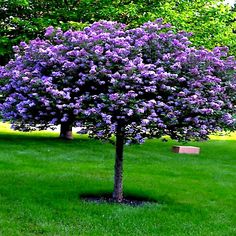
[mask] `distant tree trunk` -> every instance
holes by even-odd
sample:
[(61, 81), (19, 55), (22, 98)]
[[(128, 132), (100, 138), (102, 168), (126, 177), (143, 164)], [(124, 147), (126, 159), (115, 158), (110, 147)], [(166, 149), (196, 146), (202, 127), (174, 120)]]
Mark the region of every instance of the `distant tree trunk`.
[(114, 180), (114, 184), (113, 199), (117, 202), (122, 202), (123, 198), (123, 159), (124, 141), (124, 134), (122, 131), (122, 127), (119, 126), (121, 125), (118, 125), (116, 135), (116, 148), (115, 165), (114, 170), (115, 168)]
[(60, 134), (60, 138), (69, 140), (73, 139), (72, 132), (72, 126), (71, 124), (67, 122), (63, 122), (62, 124), (61, 122)]

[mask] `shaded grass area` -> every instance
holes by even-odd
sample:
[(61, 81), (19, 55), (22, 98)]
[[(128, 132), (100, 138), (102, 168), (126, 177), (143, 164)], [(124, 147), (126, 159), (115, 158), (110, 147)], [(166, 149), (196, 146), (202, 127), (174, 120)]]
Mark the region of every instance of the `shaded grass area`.
[(57, 139), (58, 134), (54, 132), (36, 132), (28, 134), (10, 131), (8, 125), (0, 125), (0, 235), (142, 235), (220, 235), (236, 235), (236, 135), (229, 138), (221, 137), (213, 137), (211, 141), (189, 144), (201, 147), (201, 155), (188, 155), (171, 153), (171, 147), (177, 143), (173, 141), (165, 143), (158, 140), (149, 140), (143, 145), (125, 147), (124, 180), (125, 191), (126, 195), (149, 199), (158, 202), (136, 207), (104, 203), (100, 204), (81, 200), (79, 196), (87, 194), (104, 194), (112, 192), (113, 182), (114, 148), (111, 144), (105, 144), (98, 141), (90, 140), (85, 136), (76, 135), (74, 141), (65, 141)]

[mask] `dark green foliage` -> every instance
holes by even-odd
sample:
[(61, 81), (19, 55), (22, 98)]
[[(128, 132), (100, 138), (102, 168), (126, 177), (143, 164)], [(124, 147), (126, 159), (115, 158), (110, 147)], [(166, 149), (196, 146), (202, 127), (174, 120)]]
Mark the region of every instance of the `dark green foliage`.
[[(86, 1), (81, 1), (81, 8), (78, 8), (79, 15), (83, 16), (83, 20), (86, 21), (92, 22), (99, 19), (106, 19), (119, 21), (130, 25), (131, 26), (136, 26), (141, 24), (150, 20), (152, 21), (158, 18), (162, 18), (169, 23), (176, 27), (176, 30), (185, 30), (188, 32), (193, 32), (193, 36), (192, 40), (195, 46), (204, 46), (210, 49), (216, 46), (225, 45), (230, 47), (232, 54), (236, 54), (236, 47), (235, 34), (234, 30), (236, 29), (235, 18), (236, 15), (230, 7), (223, 4), (223, 1), (209, 0), (201, 0), (197, 1), (181, 0), (176, 1), (170, 0), (162, 0), (158, 1), (154, 0), (139, 0), (135, 1), (125, 0), (119, 0), (111, 1), (107, 0), (99, 1), (88, 0)], [(90, 9), (85, 12), (81, 9)]]
[(49, 1), (45, 0), (0, 0), (0, 64), (5, 64), (9, 59), (12, 55), (12, 46), (17, 44), (21, 41), (26, 41), (43, 35), (45, 28), (51, 25), (60, 27), (65, 30), (69, 28), (81, 29), (81, 24), (77, 22), (72, 22), (79, 20), (76, 12), (74, 11), (75, 7), (79, 2), (78, 0), (56, 0), (58, 1), (53, 0)]

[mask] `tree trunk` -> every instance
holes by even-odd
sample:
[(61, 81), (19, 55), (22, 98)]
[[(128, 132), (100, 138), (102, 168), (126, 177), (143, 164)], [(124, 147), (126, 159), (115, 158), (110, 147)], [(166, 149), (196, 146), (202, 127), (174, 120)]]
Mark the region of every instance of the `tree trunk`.
[(115, 161), (115, 165), (114, 170), (115, 168), (114, 182), (114, 186), (113, 199), (117, 202), (122, 202), (123, 198), (123, 179), (122, 181), (123, 173), (123, 158), (124, 140), (124, 135), (122, 131), (122, 128), (118, 125), (117, 129), (116, 138), (116, 152)]
[(72, 132), (72, 126), (71, 124), (67, 122), (63, 122), (62, 124), (61, 122), (60, 137), (60, 138), (64, 139), (71, 140), (73, 139)]

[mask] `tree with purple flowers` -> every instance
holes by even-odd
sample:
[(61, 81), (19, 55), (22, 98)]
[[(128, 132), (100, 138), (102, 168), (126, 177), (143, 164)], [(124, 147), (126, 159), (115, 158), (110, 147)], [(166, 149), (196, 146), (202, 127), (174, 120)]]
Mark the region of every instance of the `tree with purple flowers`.
[(125, 25), (114, 22), (101, 21), (95, 23), (81, 31), (68, 31), (64, 33), (60, 30), (49, 27), (46, 32), (47, 40), (36, 39), (27, 44), (21, 43), (19, 47), (15, 47), (16, 59), (11, 61), (3, 68), (0, 76), (9, 82), (1, 89), (6, 97), (2, 112), (6, 120), (11, 120), (14, 128), (20, 130), (43, 129), (54, 125), (63, 124), (68, 128), (73, 126), (82, 127), (81, 132), (86, 132), (90, 137), (99, 139), (108, 140), (114, 135), (116, 139), (116, 152), (113, 199), (117, 202), (123, 202), (123, 186), (122, 182), (123, 168), (123, 152), (125, 144), (136, 143), (142, 143), (148, 138), (159, 138), (167, 134), (173, 139), (182, 141), (207, 139), (210, 133), (235, 128), (235, 97), (236, 87), (235, 58), (227, 56), (227, 48), (219, 47), (210, 52), (203, 48), (197, 49), (191, 46), (188, 33), (183, 32), (173, 33), (169, 24), (162, 24), (161, 19), (154, 22), (149, 22), (140, 27), (128, 30)]

